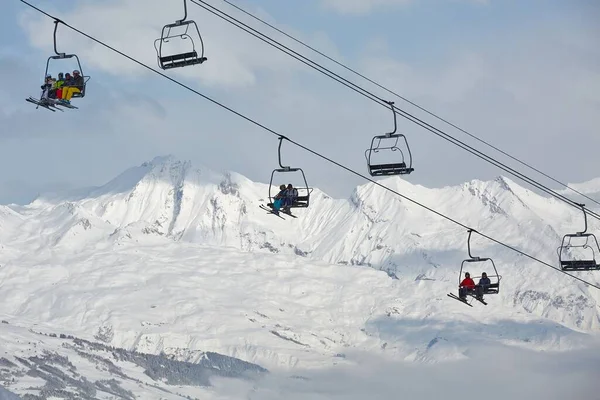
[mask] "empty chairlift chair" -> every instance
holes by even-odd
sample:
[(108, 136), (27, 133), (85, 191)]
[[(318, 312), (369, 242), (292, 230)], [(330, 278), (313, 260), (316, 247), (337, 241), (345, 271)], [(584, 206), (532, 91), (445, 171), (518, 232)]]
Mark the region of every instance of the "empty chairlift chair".
[[(600, 253), (600, 247), (594, 234), (587, 232), (587, 216), (584, 203), (580, 205), (584, 215), (584, 231), (573, 234), (566, 234), (563, 238), (561, 245), (557, 250), (558, 253), (560, 266), (563, 271), (583, 271), (600, 270), (600, 264), (595, 260), (596, 250)], [(573, 253), (579, 249), (584, 250), (580, 253), (575, 255)], [(572, 244), (573, 240), (577, 243)]]
[[(184, 0), (184, 18), (173, 23), (164, 26), (161, 33), (161, 38), (155, 40), (154, 45), (157, 53), (158, 63), (159, 67), (164, 70), (201, 64), (208, 59), (204, 56), (204, 44), (197, 25), (193, 20), (186, 20), (187, 16), (187, 1)], [(182, 41), (186, 41), (192, 46), (187, 48), (190, 51), (171, 53), (170, 55), (164, 47), (163, 49), (163, 44), (171, 42), (174, 38), (178, 38)], [(192, 35), (194, 35), (199, 42), (200, 46), (200, 55), (196, 49), (196, 44)], [(178, 30), (185, 27), (185, 31), (178, 33), (171, 33), (172, 28)], [(190, 33), (190, 27), (192, 27), (192, 31)]]
[[(405, 135), (396, 133), (397, 129), (397, 117), (394, 108), (394, 102), (388, 102), (392, 110), (394, 117), (394, 131), (373, 137), (370, 148), (365, 153), (368, 169), (371, 176), (378, 176), (401, 175), (409, 174), (415, 170), (412, 167), (412, 155)], [(385, 158), (375, 155), (379, 153), (388, 154), (394, 154), (393, 161), (375, 161), (380, 158), (383, 159)], [(408, 165), (403, 151), (398, 145), (399, 139), (403, 138), (404, 144), (404, 148), (408, 156)]]

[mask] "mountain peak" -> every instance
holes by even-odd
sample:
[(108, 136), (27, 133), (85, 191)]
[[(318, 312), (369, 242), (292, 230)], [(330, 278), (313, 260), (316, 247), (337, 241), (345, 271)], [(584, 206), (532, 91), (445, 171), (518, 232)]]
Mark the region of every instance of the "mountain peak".
[(176, 162), (180, 162), (180, 160), (175, 157), (175, 156), (171, 154), (166, 154), (168, 155), (156, 156), (152, 159), (153, 160), (147, 161), (141, 164), (142, 167), (153, 166), (164, 164), (170, 164)]

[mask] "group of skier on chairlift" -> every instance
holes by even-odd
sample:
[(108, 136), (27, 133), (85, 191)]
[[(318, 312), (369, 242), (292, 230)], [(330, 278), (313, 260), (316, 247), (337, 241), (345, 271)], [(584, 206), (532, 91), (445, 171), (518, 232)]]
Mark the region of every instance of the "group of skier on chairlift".
[(486, 273), (484, 271), (477, 285), (470, 276), (470, 272), (466, 272), (464, 280), (460, 283), (459, 288), (459, 298), (464, 301), (466, 301), (467, 294), (474, 294), (476, 299), (479, 301), (483, 301), (483, 294), (488, 292), (491, 282)]
[[(187, 0), (184, 0), (184, 18), (164, 27), (160, 38), (155, 41), (155, 45), (159, 67), (164, 70), (202, 64), (207, 59), (204, 55), (204, 45), (197, 24), (191, 20), (187, 20)], [(80, 71), (82, 67), (76, 54), (57, 53), (56, 44), (56, 30), (60, 21), (56, 20), (54, 32), (54, 50), (56, 55), (49, 57), (46, 67), (45, 83), (41, 86), (43, 91), (40, 100), (30, 98), (25, 100), (54, 111), (49, 103), (53, 103), (72, 108), (70, 101), (72, 97), (84, 97), (86, 81)], [(394, 131), (373, 137), (370, 147), (365, 153), (369, 173), (372, 177), (409, 174), (414, 171), (412, 167), (412, 156), (405, 135), (397, 133), (397, 115), (392, 102), (388, 102), (394, 115)], [(261, 205), (262, 209), (281, 218), (280, 211), (294, 218), (289, 208), (308, 208), (310, 191), (302, 168), (293, 168), (281, 165), (281, 144), (284, 137), (279, 137), (279, 168), (273, 171), (269, 188), (269, 202), (266, 207)], [(470, 258), (462, 262), (476, 262), (491, 261), (496, 274), (493, 283), (484, 271), (477, 286), (467, 271), (464, 278), (459, 284), (459, 296), (449, 294), (447, 295), (468, 305), (467, 295), (473, 296), (482, 303), (484, 294), (495, 294), (499, 292), (500, 277), (491, 258), (472, 257), (468, 245)], [(572, 238), (586, 238), (586, 245), (578, 247), (589, 247), (587, 240), (592, 238), (600, 252), (600, 247), (594, 235), (587, 232), (587, 219), (585, 208), (581, 205), (586, 223), (584, 231), (566, 235), (559, 250), (559, 258), (562, 270), (599, 270), (600, 266), (593, 256), (585, 260), (563, 260), (562, 251), (576, 246), (564, 243)], [(270, 196), (273, 185), (273, 176), (277, 173), (301, 172), (305, 187), (306, 195), (299, 196), (296, 188), (291, 184), (279, 186), (280, 191), (274, 196)], [(48, 73), (48, 65), (51, 59), (69, 59), (75, 57), (80, 68), (73, 71), (73, 75), (60, 73), (55, 81)], [(177, 37), (192, 45), (190, 51), (174, 54), (166, 54), (162, 45)], [(375, 162), (373, 156), (381, 152), (398, 155), (396, 162)], [(191, 33), (196, 32), (201, 46), (199, 54), (191, 37), (188, 33), (190, 25), (195, 28)], [(404, 152), (398, 146), (398, 139), (403, 139), (404, 147), (409, 159), (405, 160)], [(185, 32), (171, 35), (171, 29), (185, 27)], [(384, 145), (380, 143), (391, 140), (395, 142), (391, 145)], [(469, 229), (469, 240), (472, 231)], [(459, 279), (462, 275), (462, 264)]]
[(274, 198), (272, 207), (276, 215), (278, 215), (280, 210), (288, 214), (290, 213), (290, 208), (298, 198), (298, 191), (291, 183), (286, 186), (285, 184), (280, 184), (280, 191)]
[(58, 74), (57, 79), (54, 79), (50, 74), (46, 75), (45, 82), (41, 87), (42, 91), (41, 97), (41, 101), (48, 104), (57, 104), (70, 105), (70, 101), (74, 94), (83, 92), (84, 79), (79, 70), (73, 70), (72, 75), (69, 73), (63, 74), (62, 72)]

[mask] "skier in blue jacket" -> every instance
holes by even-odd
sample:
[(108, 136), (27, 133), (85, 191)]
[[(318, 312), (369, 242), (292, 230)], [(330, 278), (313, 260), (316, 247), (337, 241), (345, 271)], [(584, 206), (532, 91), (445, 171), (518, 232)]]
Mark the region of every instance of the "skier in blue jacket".
[(478, 284), (478, 285), (481, 289), (483, 293), (486, 293), (491, 283), (490, 279), (488, 278), (486, 273), (484, 272), (483, 272)]

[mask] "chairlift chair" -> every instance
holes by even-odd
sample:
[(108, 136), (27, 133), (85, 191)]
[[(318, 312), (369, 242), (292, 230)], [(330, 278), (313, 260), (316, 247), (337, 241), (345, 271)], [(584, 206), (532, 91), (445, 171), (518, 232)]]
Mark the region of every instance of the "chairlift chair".
[[(587, 233), (587, 216), (584, 204), (579, 204), (584, 214), (584, 230), (573, 234), (565, 234), (562, 240), (561, 246), (557, 248), (560, 266), (563, 271), (583, 271), (600, 270), (600, 266), (595, 259), (595, 253), (594, 248), (600, 252), (600, 247), (595, 235), (591, 233)], [(572, 248), (576, 248), (591, 249), (591, 257), (580, 259), (564, 259), (563, 255), (565, 251), (568, 251)], [(571, 239), (582, 239), (585, 238), (585, 243), (577, 245), (571, 244)], [(592, 245), (589, 244), (590, 240), (593, 240)]]
[[(387, 102), (391, 107), (394, 117), (394, 131), (373, 137), (370, 148), (365, 151), (365, 155), (369, 172), (371, 176), (379, 176), (402, 175), (409, 174), (415, 170), (412, 167), (412, 155), (405, 135), (397, 133), (397, 116), (394, 107), (394, 102)], [(392, 163), (380, 163), (372, 161), (372, 155), (383, 151), (399, 152), (398, 162)], [(398, 146), (398, 142), (401, 137), (404, 141), (405, 146), (408, 156), (408, 165), (406, 162), (404, 153)], [(386, 142), (395, 141), (390, 145), (382, 145), (382, 140)]]
[(83, 70), (81, 66), (80, 60), (76, 54), (69, 54), (61, 53), (57, 55), (49, 57), (47, 63), (45, 72), (44, 77), (48, 75), (49, 65), (51, 58), (52, 60), (65, 59), (69, 59), (75, 57), (78, 65), (78, 70), (84, 80), (83, 85), (79, 92), (73, 93), (72, 98), (81, 98), (85, 97), (86, 91), (87, 83), (91, 77), (83, 74)]
[[(486, 257), (473, 256), (471, 253), (470, 244), (470, 240), (473, 229), (469, 229), (468, 232), (469, 233), (467, 243), (469, 258), (462, 261), (458, 279), (458, 286), (462, 281), (463, 271), (465, 268), (465, 264), (472, 265), (475, 263), (485, 263), (489, 262), (494, 271), (494, 275), (487, 274), (487, 276), (490, 280), (490, 285), (483, 288), (483, 295), (490, 294), (498, 294), (500, 290), (500, 285), (501, 275), (499, 275), (493, 259)], [(448, 296), (470, 305), (468, 302), (464, 301), (452, 293), (449, 293)], [(477, 281), (482, 277), (480, 276), (471, 277), (477, 286)], [(474, 292), (468, 291), (466, 294), (474, 298), (476, 297)], [(483, 303), (487, 305), (483, 300), (479, 300)]]
[[(193, 20), (187, 20), (187, 0), (184, 0), (184, 19), (178, 20), (174, 23), (163, 26), (160, 38), (155, 40), (154, 44), (157, 54), (158, 64), (161, 69), (165, 70), (201, 64), (208, 59), (204, 56), (204, 46), (201, 34), (197, 25)], [(189, 40), (191, 43), (191, 51), (172, 54), (164, 54), (163, 43), (168, 43), (170, 39), (176, 38), (177, 37), (183, 40)], [(188, 33), (191, 25), (195, 30), (200, 43), (200, 55), (198, 54), (194, 40)], [(177, 34), (171, 34), (171, 29), (185, 27), (185, 32)], [(157, 48), (157, 42), (160, 42), (159, 46)]]
[[(57, 34), (58, 24), (63, 22), (59, 20), (54, 20), (55, 25), (53, 35), (53, 42), (55, 55), (51, 56), (47, 59), (43, 83), (48, 75), (51, 60), (66, 60), (75, 58), (80, 73), (83, 80), (83, 85), (79, 92), (74, 92), (72, 98), (81, 98), (85, 97), (87, 84), (88, 80), (92, 77), (85, 75), (78, 56), (74, 54), (59, 53), (57, 49)], [(27, 101), (44, 107), (50, 109), (47, 104), (43, 102), (41, 97), (38, 101), (30, 97)], [(78, 108), (73, 106), (58, 103), (58, 105), (70, 108)]]
[[(283, 166), (281, 159), (281, 148), (284, 137), (279, 137), (278, 156), (279, 164), (280, 168), (274, 169), (271, 175), (269, 187), (269, 201), (268, 206), (272, 208), (275, 195), (280, 191), (277, 187), (277, 192), (273, 194), (272, 190), (276, 173), (289, 173), (300, 172), (303, 183), (303, 187), (298, 187), (294, 186), (298, 191), (298, 195), (289, 207), (292, 208), (308, 208), (310, 203), (310, 194), (313, 188), (309, 188), (304, 172), (301, 168), (293, 168), (289, 166)], [(303, 192), (301, 196), (301, 191), (306, 193), (304, 194)]]

